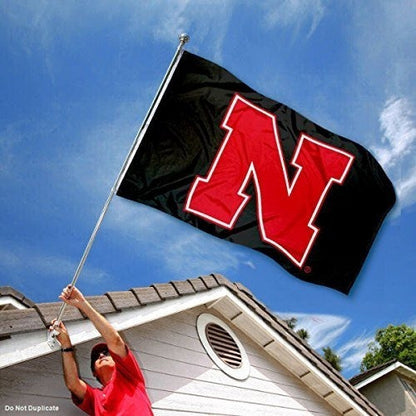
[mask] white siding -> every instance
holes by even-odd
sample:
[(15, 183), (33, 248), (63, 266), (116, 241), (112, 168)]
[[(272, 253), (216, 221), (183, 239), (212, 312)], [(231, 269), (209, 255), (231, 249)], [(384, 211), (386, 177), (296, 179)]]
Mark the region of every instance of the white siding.
[[(64, 383), (63, 379), (60, 352), (58, 352), (9, 367), (0, 370), (0, 415), (66, 415), (70, 416), (74, 415), (83, 415), (84, 413), (74, 407)], [(41, 411), (39, 412), (29, 411), (29, 407), (27, 407), (27, 411), (20, 411), (16, 408), (11, 412), (10, 406), (42, 406), (58, 406), (60, 411)]]
[(247, 380), (241, 381), (231, 378), (218, 369), (208, 356), (200, 343), (196, 329), (196, 317), (207, 309), (197, 308), (125, 332), (125, 338), (137, 354), (146, 377), (149, 395), (153, 404), (155, 415), (162, 416), (169, 414), (182, 415), (259, 415), (263, 416), (319, 415), (338, 415), (331, 407), (274, 360), (264, 351), (228, 322), (244, 345), (251, 364), (250, 376)]
[[(196, 329), (196, 317), (207, 309), (201, 307), (131, 329), (124, 332), (123, 336), (137, 357), (147, 382), (148, 391), (156, 416), (199, 416), (203, 415), (232, 416), (242, 415), (247, 416), (300, 416), (313, 415), (320, 416), (339, 415), (326, 402), (314, 393), (229, 322), (225, 322), (231, 326), (245, 347), (251, 366), (249, 379), (242, 381), (231, 378), (218, 369), (208, 356), (200, 343)], [(4, 405), (54, 405), (60, 408), (59, 412), (39, 412), (38, 415), (51, 415), (56, 414), (68, 416), (83, 414), (71, 402), (69, 394), (65, 387), (62, 375), (60, 353), (53, 354), (0, 370), (0, 414), (14, 414), (5, 410)], [(81, 376), (89, 383), (96, 385), (89, 369), (89, 351), (94, 342), (89, 342), (76, 347)]]

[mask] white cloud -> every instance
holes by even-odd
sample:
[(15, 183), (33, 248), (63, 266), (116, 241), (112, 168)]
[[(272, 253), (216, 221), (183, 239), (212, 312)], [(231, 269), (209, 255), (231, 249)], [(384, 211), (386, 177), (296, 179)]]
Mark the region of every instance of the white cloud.
[[(394, 184), (398, 195), (399, 203), (394, 212), (399, 213), (401, 208), (414, 204), (416, 200), (416, 168), (416, 115), (415, 111), (416, 93), (414, 86), (414, 74), (416, 70), (416, 50), (413, 45), (416, 34), (416, 8), (413, 0), (402, 0), (398, 2), (378, 2), (373, 0), (365, 2), (352, 1), (350, 9), (352, 19), (348, 35), (351, 40), (351, 56), (354, 60), (352, 71), (353, 79), (350, 109), (355, 120), (360, 120), (360, 125), (364, 126), (363, 137), (370, 132), (370, 147)], [(381, 134), (377, 137), (376, 133), (377, 126)], [(379, 115), (375, 112), (382, 106)]]
[(112, 228), (116, 228), (119, 233), (127, 237), (144, 241), (152, 237), (158, 240), (163, 240), (171, 238), (172, 230), (168, 228), (170, 227), (172, 220), (169, 216), (157, 210), (154, 210), (138, 203), (116, 197), (112, 203), (112, 210), (111, 214), (108, 218), (106, 225)]
[(164, 259), (169, 269), (177, 275), (181, 275), (185, 263), (187, 266), (187, 273), (194, 275), (205, 274), (222, 270), (235, 270), (239, 267), (240, 263), (239, 259), (228, 250), (223, 242), (218, 242), (208, 238), (203, 241), (196, 235), (187, 236), (184, 234), (170, 242), (165, 241), (162, 245), (164, 246), (166, 255)]
[(256, 265), (251, 261), (245, 261), (242, 263), (253, 270), (256, 270)]
[(28, 54), (32, 53), (33, 48), (41, 48), (45, 53), (45, 62), (50, 69), (53, 65), (50, 55), (46, 52), (51, 51), (56, 43), (67, 40), (71, 36), (90, 30), (90, 23), (93, 19), (96, 28), (107, 26), (118, 30), (118, 36), (141, 43), (150, 37), (157, 40), (174, 44), (178, 44), (178, 34), (187, 32), (196, 39), (197, 43), (204, 44), (213, 51), (215, 57), (220, 58), (224, 39), (227, 32), (235, 1), (212, 0), (208, 1), (172, 0), (168, 2), (161, 0), (155, 0), (151, 2), (144, 2), (133, 0), (123, 2), (114, 7), (114, 2), (107, 0), (81, 5), (77, 2), (71, 2), (59, 3), (39, 0), (39, 1), (22, 5), (11, 2), (5, 11), (5, 16), (13, 25), (16, 29), (15, 34), (21, 41), (21, 46)]
[(402, 175), (398, 181), (396, 187), (399, 197), (399, 201), (402, 207), (409, 206), (416, 202), (416, 166), (412, 166), (406, 173), (406, 176)]
[(102, 197), (103, 191), (110, 190), (122, 165), (139, 127), (137, 117), (139, 111), (144, 111), (138, 102), (125, 102), (115, 106), (112, 118), (99, 122), (83, 134), (79, 141), (81, 145), (62, 155), (55, 165), (57, 176), (68, 175), (69, 180), (75, 180), (89, 195)]
[(308, 28), (307, 38), (309, 38), (314, 32), (323, 17), (325, 13), (324, 1), (318, 0), (313, 2), (306, 0), (284, 0), (279, 2), (269, 1), (260, 3), (264, 11), (264, 14), (263, 18), (267, 27), (272, 28), (278, 26), (286, 27), (290, 26), (295, 28), (295, 32), (297, 35), (301, 28)]
[(343, 370), (347, 371), (359, 369), (362, 360), (365, 354), (368, 350), (368, 346), (370, 342), (374, 340), (374, 336), (363, 335), (355, 338), (342, 346), (338, 351), (342, 361)]
[[(93, 18), (95, 23), (94, 30), (99, 31), (101, 27), (107, 27), (117, 33), (120, 38), (140, 43), (151, 38), (166, 42), (178, 44), (178, 34), (189, 29), (195, 29), (195, 44), (204, 44), (218, 60), (222, 51), (222, 43), (226, 33), (234, 2), (230, 1), (225, 4), (220, 0), (212, 2), (182, 0), (145, 2), (127, 1), (115, 9), (113, 2), (107, 0), (93, 3), (87, 7), (81, 6), (76, 2), (67, 2), (63, 5), (48, 1), (39, 1), (24, 6), (11, 1), (4, 10), (4, 18), (13, 30), (13, 47), (20, 47), (29, 55), (39, 54), (43, 59), (50, 78), (54, 78), (53, 61), (58, 54), (54, 53), (58, 44), (60, 48), (67, 42), (72, 42), (79, 37), (86, 36), (85, 32), (91, 30), (90, 22)], [(81, 144), (77, 149), (64, 145), (65, 153), (43, 161), (42, 168), (48, 170), (49, 178), (55, 177), (60, 179), (52, 181), (55, 186), (63, 188), (61, 194), (65, 197), (72, 192), (77, 194), (75, 201), (79, 200), (79, 185), (84, 192), (88, 192), (89, 202), (88, 206), (96, 212), (96, 206), (90, 201), (102, 202), (114, 181), (140, 124), (139, 114), (146, 114), (147, 106), (157, 89), (157, 85), (152, 85), (148, 90), (132, 92), (136, 98), (120, 97), (118, 101), (112, 103), (112, 117), (98, 122), (87, 131), (84, 124), (75, 132), (80, 136), (76, 141)], [(4, 174), (13, 164), (15, 136), (29, 130), (26, 126), (18, 126), (0, 132), (0, 153), (3, 161), (0, 172)], [(37, 133), (44, 130), (45, 124), (49, 130), (54, 121), (49, 114), (46, 120), (38, 120), (34, 128)], [(68, 137), (63, 136), (58, 138), (68, 143)], [(65, 134), (58, 126), (54, 126), (60, 133)], [(90, 124), (95, 121), (90, 117)], [(53, 131), (50, 136), (56, 135)]]
[[(114, 7), (114, 2), (106, 0), (81, 5), (77, 2), (68, 1), (63, 4), (47, 0), (40, 0), (23, 5), (11, 1), (5, 11), (5, 18), (12, 23), (14, 30), (14, 42), (20, 42), (20, 46), (28, 55), (36, 51), (42, 51), (45, 65), (50, 76), (54, 77), (54, 63), (53, 52), (58, 42), (62, 44), (91, 29), (90, 21), (94, 20), (95, 30), (105, 27), (117, 30), (117, 36), (127, 40), (142, 43), (151, 39), (177, 45), (179, 33), (187, 32), (191, 37), (193, 51), (198, 49), (199, 45), (204, 45), (204, 53), (221, 63), (223, 46), (230, 24), (237, 7), (247, 7), (248, 2), (241, 3), (235, 0), (213, 0), (209, 1), (201, 0), (156, 0), (149, 2), (127, 0)], [(255, 19), (260, 18), (268, 30), (281, 26), (285, 28), (290, 27), (295, 35), (302, 30), (306, 30), (306, 36), (311, 37), (325, 14), (326, 9), (324, 0), (309, 1), (305, 0), (284, 0), (278, 3), (272, 0), (262, 2), (254, 8), (249, 9)]]
[[(231, 0), (226, 2), (222, 0), (202, 1), (177, 0), (168, 2), (162, 1), (150, 2), (143, 12), (143, 9), (136, 12), (146, 16), (146, 31), (150, 31), (156, 39), (172, 43), (177, 43), (177, 36), (181, 33), (187, 32), (195, 42), (191, 45), (203, 44), (207, 51), (211, 49), (215, 60), (221, 61), (223, 43), (227, 32), (232, 12), (236, 2)], [(132, 32), (142, 32), (143, 28), (140, 20), (132, 20), (130, 25)]]
[(286, 319), (294, 316), (297, 320), (296, 329), (302, 328), (307, 330), (310, 336), (308, 342), (316, 351), (324, 347), (336, 344), (337, 340), (347, 329), (351, 322), (351, 320), (345, 317), (335, 315), (323, 314), (285, 313), (277, 313), (281, 318)]
[(414, 91), (413, 85), (416, 51), (413, 46), (416, 33), (416, 27), (414, 23), (416, 16), (416, 10), (414, 0), (403, 0), (395, 2), (379, 2), (375, 0), (363, 2), (357, 1), (351, 3), (350, 11), (352, 18), (351, 30), (350, 35), (353, 41), (352, 45), (355, 58), (356, 71), (362, 76), (366, 89), (373, 87), (378, 89), (377, 93), (392, 95), (401, 95), (410, 91)]
[[(43, 276), (46, 282), (52, 276), (55, 278), (66, 278), (65, 283), (70, 282), (77, 266), (77, 263), (63, 256), (53, 256), (45, 254), (41, 252), (34, 252), (32, 249), (20, 246), (9, 249), (4, 248), (0, 250), (0, 265), (2, 269), (12, 276), (30, 273), (32, 277), (39, 275)], [(111, 277), (104, 271), (96, 268), (86, 267), (83, 272), (87, 280), (101, 283)]]
[[(135, 241), (143, 247), (142, 251), (148, 257), (154, 257), (166, 268), (174, 275), (183, 277), (184, 272), (190, 275), (197, 275), (207, 273), (235, 270), (243, 264), (248, 264), (245, 256), (232, 250), (231, 245), (207, 235), (202, 235), (200, 231), (179, 221), (168, 215), (134, 202), (124, 200), (117, 197), (113, 202), (113, 209), (105, 224), (116, 230), (119, 235)], [(157, 241), (157, 245), (148, 245), (145, 241)]]
[[(343, 345), (338, 349), (338, 353), (341, 357), (343, 369), (347, 372), (351, 369), (358, 373), (363, 357), (368, 351), (369, 345), (371, 342), (375, 342), (375, 338), (376, 330), (372, 331), (373, 332), (367, 331), (361, 335), (355, 337)], [(415, 318), (407, 323), (407, 325), (416, 329), (416, 318)]]
[(386, 101), (383, 109), (380, 114), (379, 120), (382, 133), (381, 145), (375, 146), (373, 149), (378, 160), (384, 168), (394, 183), (398, 196), (400, 206), (403, 207), (413, 204), (416, 200), (416, 114), (410, 101), (405, 97), (393, 97)]
[[(310, 336), (308, 343), (319, 353), (322, 348), (329, 346), (335, 350), (340, 357), (343, 371), (358, 373), (361, 362), (368, 349), (368, 344), (374, 340), (374, 334), (370, 335), (366, 333), (361, 336), (356, 337), (345, 343), (340, 344), (340, 338), (344, 336), (351, 323), (351, 319), (343, 316), (324, 314), (285, 313), (277, 313), (277, 315), (284, 319), (295, 317), (297, 320), (295, 330), (302, 328), (307, 330)], [(334, 349), (335, 344), (338, 348)]]
[(4, 248), (0, 250), (0, 265), (1, 265), (3, 269), (13, 270), (21, 265), (21, 261), (18, 256), (14, 251), (8, 250)]
[(380, 126), (383, 135), (381, 141), (385, 147), (375, 147), (375, 152), (379, 158), (379, 162), (388, 170), (397, 167), (401, 162), (404, 159), (415, 151), (416, 143), (416, 116), (408, 99), (401, 97), (402, 98), (391, 97), (385, 104), (379, 118)]

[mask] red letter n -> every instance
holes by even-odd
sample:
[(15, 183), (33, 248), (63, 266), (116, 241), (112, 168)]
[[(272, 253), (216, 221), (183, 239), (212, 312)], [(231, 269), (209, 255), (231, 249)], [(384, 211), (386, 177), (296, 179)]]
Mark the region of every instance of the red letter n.
[(263, 240), (285, 254), (298, 266), (302, 267), (313, 244), (319, 230), (313, 223), (333, 182), (342, 184), (355, 158), (346, 152), (303, 134), (300, 137), (291, 162), (297, 171), (290, 184), (278, 133), (276, 116), (254, 105), (236, 94), (231, 103), (222, 124), (227, 134), (205, 178), (197, 176), (188, 194), (184, 210), (228, 229), (232, 229), (249, 199), (248, 195), (244, 193), (249, 181), (253, 180), (257, 202), (257, 213), (260, 235)]

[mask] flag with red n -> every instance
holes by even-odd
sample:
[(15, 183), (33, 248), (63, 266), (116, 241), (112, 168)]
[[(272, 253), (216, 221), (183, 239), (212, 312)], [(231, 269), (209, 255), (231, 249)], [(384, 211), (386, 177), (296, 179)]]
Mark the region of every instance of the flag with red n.
[(251, 247), (271, 257), (292, 274), (306, 281), (330, 287), (345, 293), (349, 292), (362, 266), (384, 218), (395, 202), (395, 194), (391, 183), (373, 156), (359, 144), (324, 129), (283, 104), (263, 96), (250, 88), (220, 66), (185, 51), (118, 190), (118, 195), (157, 208), (220, 238)]

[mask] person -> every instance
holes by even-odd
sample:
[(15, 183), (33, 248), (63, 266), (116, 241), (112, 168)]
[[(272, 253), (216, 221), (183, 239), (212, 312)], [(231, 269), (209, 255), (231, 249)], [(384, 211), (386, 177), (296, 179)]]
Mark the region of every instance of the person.
[(73, 402), (81, 409), (90, 415), (127, 416), (152, 416), (151, 404), (146, 391), (144, 377), (134, 356), (117, 331), (100, 313), (96, 311), (77, 288), (68, 285), (62, 292), (59, 298), (67, 304), (78, 308), (93, 324), (106, 342), (97, 344), (91, 349), (91, 369), (93, 374), (102, 385), (102, 388), (94, 388), (80, 378), (78, 372), (74, 349), (69, 335), (65, 325), (61, 322), (52, 321), (51, 330), (55, 329), (57, 333), (57, 339), (61, 345), (63, 369), (65, 383), (71, 394)]

